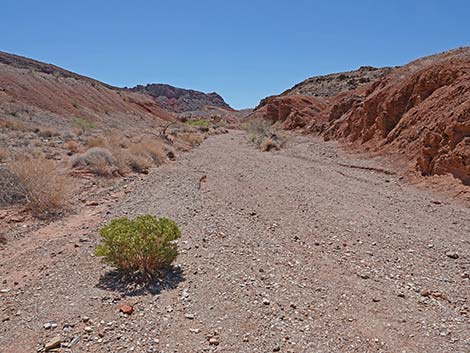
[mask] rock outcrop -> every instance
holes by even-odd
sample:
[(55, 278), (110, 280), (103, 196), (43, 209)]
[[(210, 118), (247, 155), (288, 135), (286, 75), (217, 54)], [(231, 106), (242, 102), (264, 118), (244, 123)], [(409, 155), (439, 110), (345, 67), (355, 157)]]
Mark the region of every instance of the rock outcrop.
[(349, 90), (341, 90), (336, 95), (337, 87), (328, 92), (320, 91), (317, 97), (310, 97), (315, 90), (309, 90), (306, 96), (292, 95), (292, 92), (302, 92), (302, 83), (299, 89), (287, 91), (282, 96), (266, 98), (251, 116), (259, 117), (275, 122), (287, 129), (302, 129), (307, 132), (322, 134), (327, 139), (334, 139), (350, 143), (365, 150), (399, 156), (424, 176), (451, 174), (465, 184), (470, 186), (470, 48), (466, 47), (420, 59), (402, 67), (384, 69), (374, 80)]
[(214, 92), (212, 93), (204, 93), (199, 91), (174, 87), (166, 84), (149, 84), (145, 86), (139, 85), (131, 89), (131, 91), (145, 93), (155, 98), (160, 105), (166, 110), (177, 113), (179, 113), (203, 110), (206, 106), (222, 108), (228, 110), (233, 110), (224, 100), (220, 95)]

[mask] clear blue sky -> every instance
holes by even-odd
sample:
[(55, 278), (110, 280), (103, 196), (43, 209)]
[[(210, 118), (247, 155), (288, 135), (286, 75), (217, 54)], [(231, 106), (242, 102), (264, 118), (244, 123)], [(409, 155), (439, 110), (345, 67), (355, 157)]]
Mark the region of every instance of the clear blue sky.
[(1, 50), (18, 54), (54, 64), (117, 86), (131, 86), (144, 83), (161, 82), (208, 92), (217, 91), (235, 108), (255, 106), (262, 97), (277, 93), (310, 76), (358, 68), (362, 65), (382, 66), (403, 64), (415, 58), (460, 46), (470, 45), (470, 1), (443, 0), (373, 1), (297, 1), (239, 0), (235, 1), (195, 0), (155, 1), (145, 0), (123, 1), (93, 0), (44, 0), (40, 1), (2, 0), (0, 10)]

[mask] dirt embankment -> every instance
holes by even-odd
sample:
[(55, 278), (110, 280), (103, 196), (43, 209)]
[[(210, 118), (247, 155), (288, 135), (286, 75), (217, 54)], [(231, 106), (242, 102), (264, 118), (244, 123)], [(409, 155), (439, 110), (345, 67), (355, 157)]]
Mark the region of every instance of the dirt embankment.
[(107, 127), (133, 128), (137, 124), (143, 126), (154, 124), (162, 124), (166, 121), (174, 120), (173, 116), (161, 108), (151, 96), (117, 88), (54, 66), (11, 54), (0, 52), (0, 115), (6, 117), (42, 125), (57, 126), (63, 126), (78, 118), (86, 119)]
[(425, 176), (451, 174), (465, 184), (470, 186), (470, 48), (461, 48), (441, 54), (419, 59), (399, 68), (391, 69), (383, 77), (379, 77), (374, 81), (352, 90), (343, 92), (331, 97), (290, 96), (286, 95), (268, 98), (259, 107), (251, 117), (260, 117), (280, 124), (284, 129), (303, 129), (307, 132), (322, 134), (326, 139), (335, 139), (348, 142), (364, 150), (398, 156), (408, 164), (410, 168)]

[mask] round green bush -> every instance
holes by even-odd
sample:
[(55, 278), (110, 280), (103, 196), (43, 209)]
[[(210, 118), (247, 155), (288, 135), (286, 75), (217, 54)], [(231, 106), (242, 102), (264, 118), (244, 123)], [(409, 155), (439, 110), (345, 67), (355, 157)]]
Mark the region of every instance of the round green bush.
[(158, 274), (159, 270), (169, 266), (174, 261), (178, 254), (176, 241), (180, 236), (180, 230), (175, 222), (167, 218), (157, 218), (151, 215), (143, 215), (131, 220), (126, 217), (113, 220), (99, 231), (103, 241), (95, 248), (95, 255), (103, 258), (104, 262), (120, 269), (134, 271), (141, 271), (153, 275)]

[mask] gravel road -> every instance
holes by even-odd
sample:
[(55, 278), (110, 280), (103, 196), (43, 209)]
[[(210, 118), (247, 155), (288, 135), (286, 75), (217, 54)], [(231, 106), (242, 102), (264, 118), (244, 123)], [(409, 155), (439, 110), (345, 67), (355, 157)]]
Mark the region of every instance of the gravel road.
[[(199, 147), (129, 186), (124, 197), (110, 197), (106, 203), (68, 221), (58, 224), (0, 251), (0, 345), (0, 352), (34, 352), (54, 336), (60, 336), (65, 346), (78, 337), (72, 348), (61, 351), (85, 352), (470, 352), (470, 209), (453, 201), (408, 185), (383, 162), (367, 160), (344, 152), (337, 144), (310, 137), (292, 137), (287, 148), (277, 152), (261, 152), (249, 145), (243, 132), (232, 131), (228, 134), (211, 137)], [(181, 225), (182, 235), (176, 269), (162, 282), (145, 291), (124, 289), (110, 270), (90, 254), (98, 240), (97, 227), (107, 220), (122, 215), (133, 216), (146, 213), (171, 217)], [(118, 304), (133, 304), (135, 312), (128, 316), (119, 313)], [(44, 328), (48, 322), (58, 326)]]

